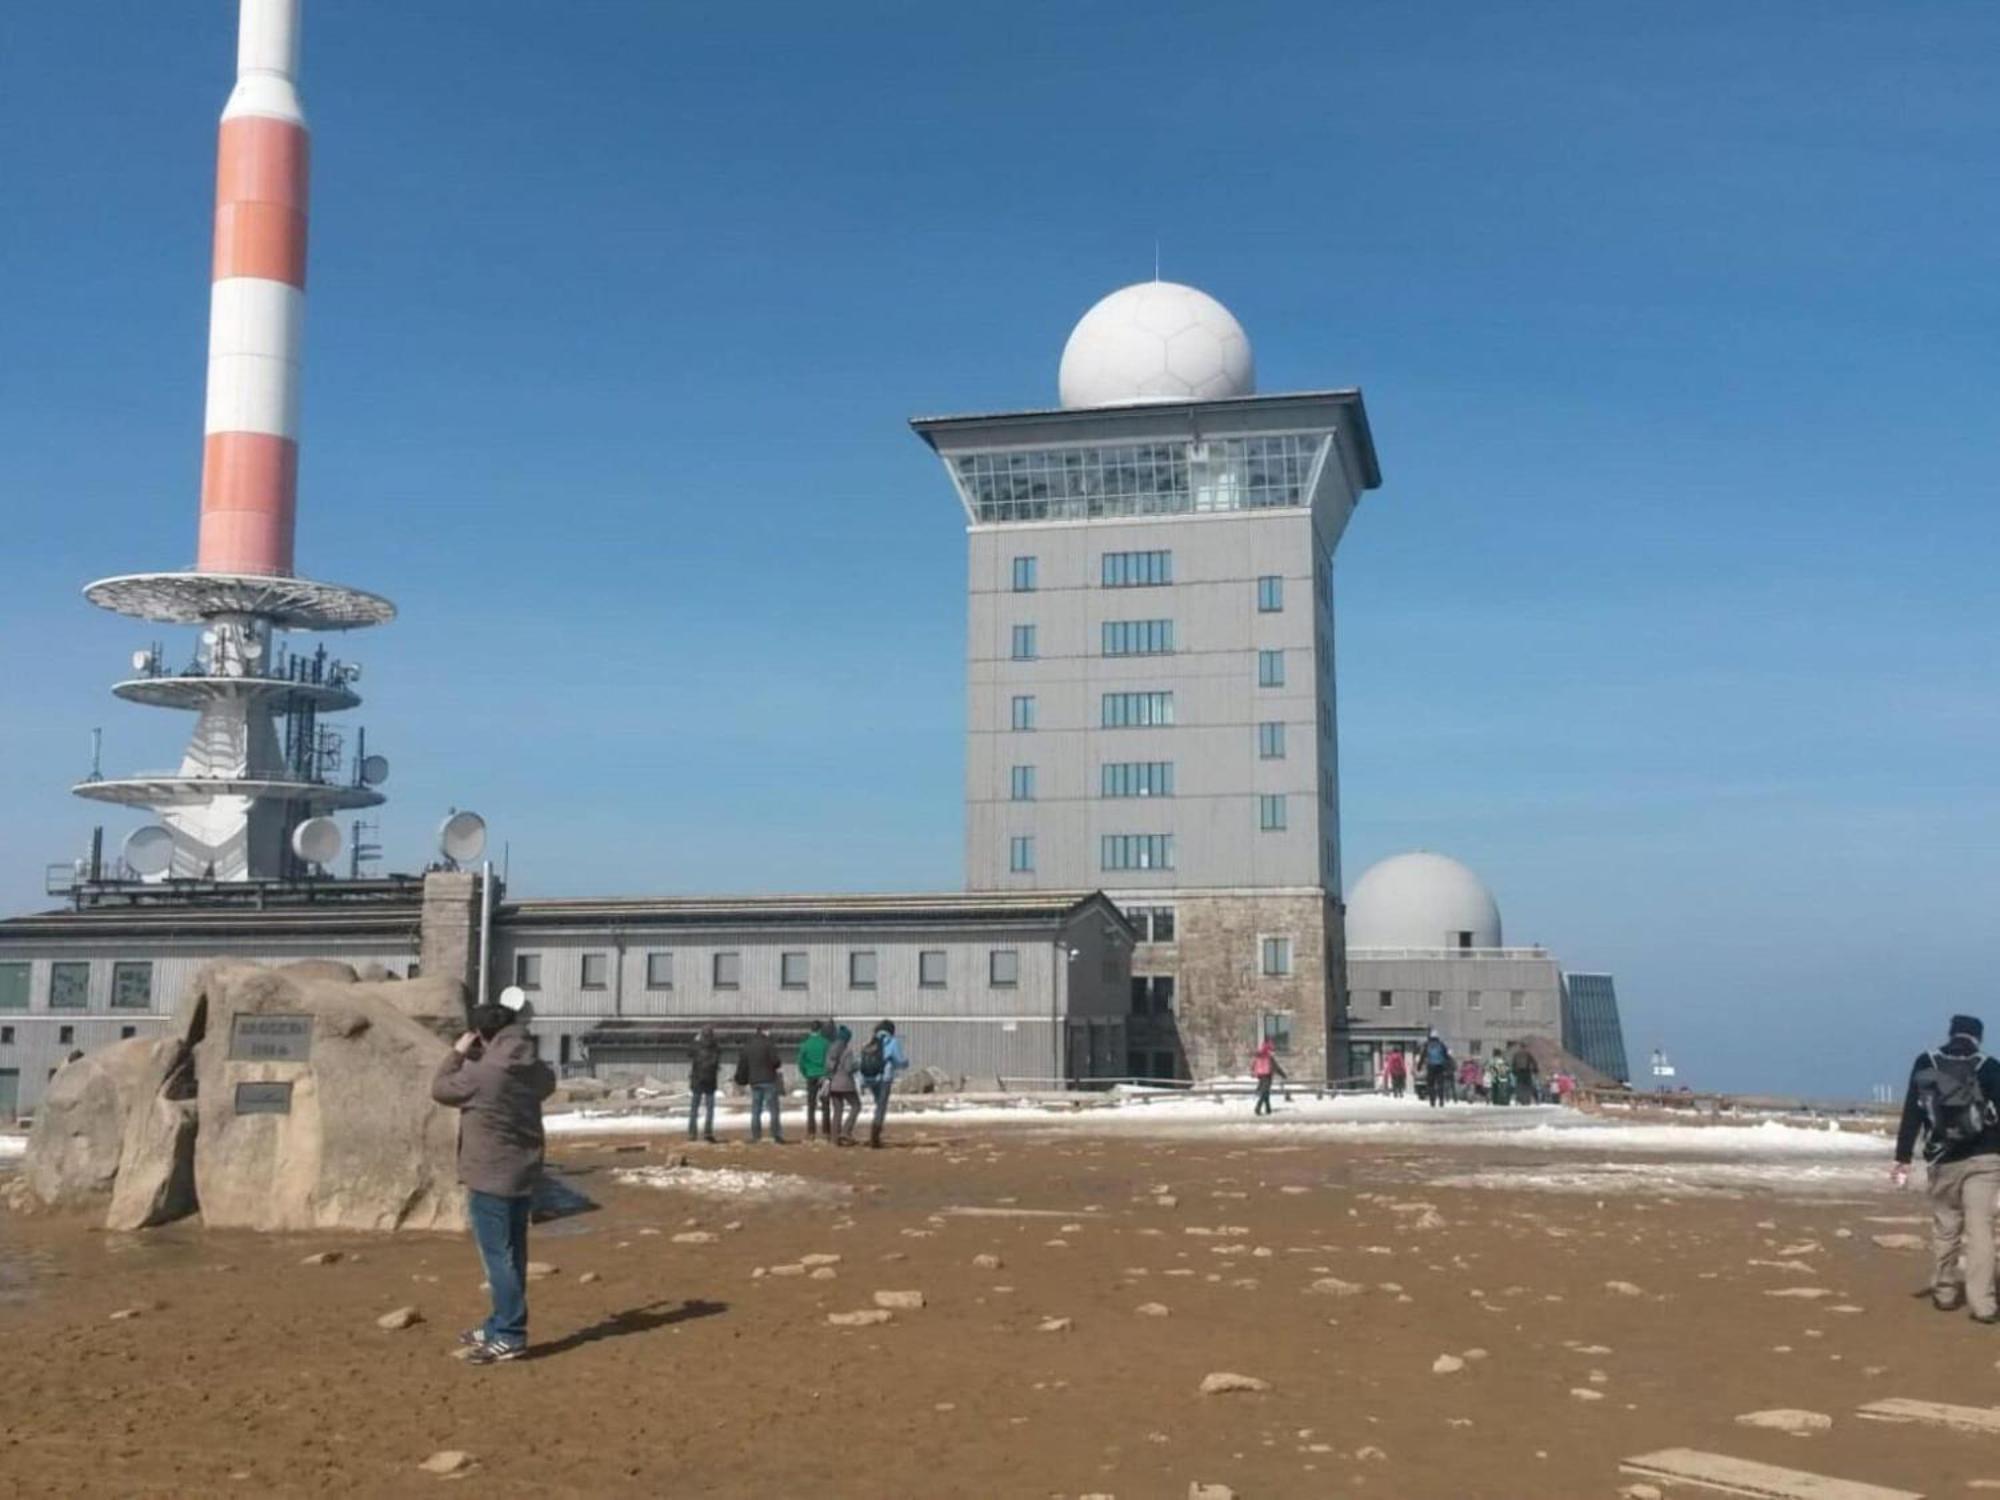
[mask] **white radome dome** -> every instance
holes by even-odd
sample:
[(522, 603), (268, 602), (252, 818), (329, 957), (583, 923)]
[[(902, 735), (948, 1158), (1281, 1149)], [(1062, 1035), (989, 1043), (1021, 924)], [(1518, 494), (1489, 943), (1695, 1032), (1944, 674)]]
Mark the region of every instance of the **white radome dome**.
[(1073, 329), (1060, 359), (1059, 394), (1063, 408), (1110, 406), (1142, 402), (1222, 399), (1255, 394), (1254, 360), (1247, 335), (1229, 310), (1203, 291), (1178, 283), (1157, 280), (1130, 285), (1108, 295), (1088, 310)]
[(1366, 870), (1355, 884), (1347, 903), (1346, 936), (1348, 949), (1421, 948), (1458, 948), (1460, 933), (1470, 933), (1472, 948), (1497, 948), (1503, 945), (1500, 913), (1491, 892), (1471, 869), (1447, 856), (1426, 852), (1412, 852), (1385, 859)]

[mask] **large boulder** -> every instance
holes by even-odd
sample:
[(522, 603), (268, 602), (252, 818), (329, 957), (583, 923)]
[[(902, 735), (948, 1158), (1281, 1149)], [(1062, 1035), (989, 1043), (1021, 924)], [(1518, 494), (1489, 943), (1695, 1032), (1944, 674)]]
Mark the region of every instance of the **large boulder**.
[(177, 1038), (124, 1040), (64, 1065), (51, 1081), (36, 1112), (22, 1169), (26, 1190), (41, 1206), (71, 1208), (95, 1204), (111, 1191), (118, 1172), (128, 1120), (148, 1079), (154, 1077), (162, 1059), (179, 1047)]
[(195, 1187), (205, 1225), (275, 1231), (324, 1230), (463, 1229), (465, 1198), (456, 1181), (456, 1112), (432, 1103), (428, 1083), (449, 1044), (378, 991), (406, 986), (329, 980), (249, 964), (211, 964), (197, 979), (183, 1008), (200, 1040), (195, 1048), (199, 1119), (194, 1152)]

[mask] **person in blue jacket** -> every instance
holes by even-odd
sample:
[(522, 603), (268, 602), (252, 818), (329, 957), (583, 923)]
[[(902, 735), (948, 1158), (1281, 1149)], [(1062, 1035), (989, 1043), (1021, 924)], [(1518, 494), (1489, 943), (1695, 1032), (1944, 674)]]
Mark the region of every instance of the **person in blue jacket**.
[(911, 1067), (907, 1055), (896, 1035), (894, 1021), (885, 1019), (879, 1023), (870, 1041), (861, 1051), (858, 1070), (862, 1082), (874, 1098), (870, 1143), (871, 1148), (880, 1148), (890, 1098), (897, 1075)]

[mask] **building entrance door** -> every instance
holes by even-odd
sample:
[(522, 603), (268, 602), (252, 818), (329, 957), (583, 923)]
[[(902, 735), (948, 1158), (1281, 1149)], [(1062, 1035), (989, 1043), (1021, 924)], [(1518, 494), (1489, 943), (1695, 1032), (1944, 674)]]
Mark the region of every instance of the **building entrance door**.
[(0, 1070), (0, 1120), (11, 1121), (17, 1118), (19, 1094), (19, 1071), (14, 1069)]

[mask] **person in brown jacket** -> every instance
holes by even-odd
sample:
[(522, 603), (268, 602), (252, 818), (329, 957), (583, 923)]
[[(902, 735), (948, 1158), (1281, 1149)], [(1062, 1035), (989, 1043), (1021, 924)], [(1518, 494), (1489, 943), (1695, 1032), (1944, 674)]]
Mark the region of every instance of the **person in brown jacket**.
[(522, 1357), (527, 1349), (526, 1265), (531, 1193), (542, 1168), (545, 1140), (540, 1107), (556, 1086), (555, 1074), (537, 1055), (533, 1041), (513, 1010), (486, 1004), (473, 1011), (472, 1024), (441, 1062), (430, 1087), (434, 1101), (461, 1110), (457, 1175), (468, 1191), (470, 1223), (491, 1290), (492, 1312), (484, 1324), (460, 1337), (471, 1349), (469, 1363), (488, 1364)]

